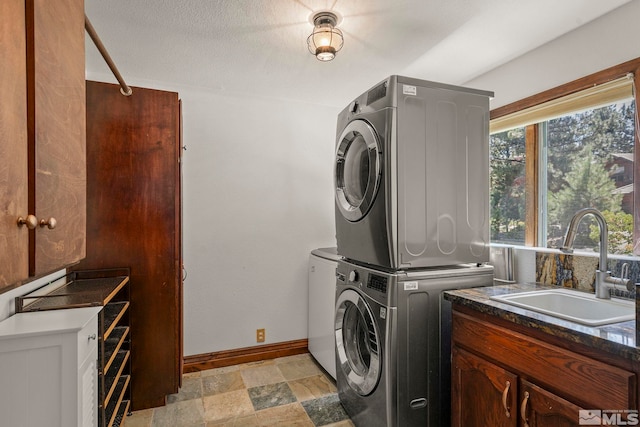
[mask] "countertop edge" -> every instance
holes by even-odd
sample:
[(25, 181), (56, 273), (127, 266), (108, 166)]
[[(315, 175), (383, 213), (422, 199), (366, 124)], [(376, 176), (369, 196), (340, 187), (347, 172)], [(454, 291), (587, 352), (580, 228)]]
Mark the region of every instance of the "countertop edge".
[(640, 350), (635, 345), (635, 321), (630, 321), (601, 326), (587, 326), (513, 306), (490, 299), (492, 295), (512, 293), (527, 292), (534, 290), (556, 289), (558, 288), (537, 284), (518, 284), (514, 285), (498, 285), (476, 288), (446, 291), (443, 296), (449, 302), (470, 308), (476, 311), (496, 317), (521, 326), (532, 328), (547, 334), (614, 354), (640, 363)]

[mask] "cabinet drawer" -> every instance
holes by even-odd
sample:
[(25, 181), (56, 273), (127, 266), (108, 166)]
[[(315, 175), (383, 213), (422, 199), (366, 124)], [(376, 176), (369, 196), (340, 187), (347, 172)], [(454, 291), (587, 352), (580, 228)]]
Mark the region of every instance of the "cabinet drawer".
[(97, 343), (98, 339), (97, 328), (98, 330), (97, 321), (97, 315), (79, 332), (77, 336), (78, 348), (78, 361), (83, 362), (86, 358), (89, 355), (94, 351), (97, 360)]
[(556, 346), (467, 315), (453, 311), (453, 339), (456, 345), (483, 356), (515, 372), (525, 379), (530, 379), (559, 395), (569, 397), (589, 408), (636, 409), (636, 388), (637, 380), (634, 373), (595, 360)]

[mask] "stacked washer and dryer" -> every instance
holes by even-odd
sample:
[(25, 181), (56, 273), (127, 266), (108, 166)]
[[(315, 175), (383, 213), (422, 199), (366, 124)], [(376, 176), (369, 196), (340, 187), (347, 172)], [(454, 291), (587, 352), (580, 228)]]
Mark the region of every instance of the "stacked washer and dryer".
[(338, 260), (336, 273), (335, 338), (336, 378), (340, 401), (357, 427), (388, 426), (448, 426), (450, 422), (450, 307), (442, 295), (445, 290), (492, 285), (493, 268), (485, 264), (489, 259), (489, 171), (488, 146), (489, 100), (493, 93), (398, 76), (391, 76), (354, 100), (338, 117), (335, 172), (336, 230)]

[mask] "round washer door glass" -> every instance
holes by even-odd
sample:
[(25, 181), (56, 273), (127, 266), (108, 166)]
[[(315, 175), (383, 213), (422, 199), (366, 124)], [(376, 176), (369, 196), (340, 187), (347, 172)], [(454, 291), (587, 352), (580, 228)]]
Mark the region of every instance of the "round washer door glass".
[(378, 138), (374, 130), (368, 122), (359, 119), (349, 123), (344, 130), (338, 140), (336, 155), (335, 175), (336, 193), (336, 203), (343, 216), (348, 220), (354, 222), (364, 218), (372, 204), (379, 186), (381, 165)]
[(377, 328), (369, 306), (360, 294), (352, 290), (346, 290), (340, 294), (336, 304), (336, 314), (335, 329), (336, 347), (339, 363), (337, 368), (342, 370), (350, 387), (360, 395), (366, 396), (373, 392), (378, 383), (381, 371), (380, 342)]

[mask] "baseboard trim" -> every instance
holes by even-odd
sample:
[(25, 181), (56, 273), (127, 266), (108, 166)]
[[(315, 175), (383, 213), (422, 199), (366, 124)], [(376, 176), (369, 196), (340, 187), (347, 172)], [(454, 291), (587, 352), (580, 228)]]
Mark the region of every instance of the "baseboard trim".
[(229, 350), (196, 355), (186, 356), (184, 358), (183, 372), (188, 373), (239, 364), (300, 354), (308, 353), (308, 339), (297, 340)]

